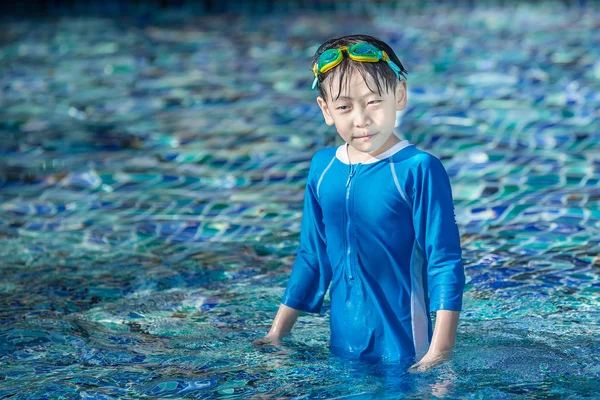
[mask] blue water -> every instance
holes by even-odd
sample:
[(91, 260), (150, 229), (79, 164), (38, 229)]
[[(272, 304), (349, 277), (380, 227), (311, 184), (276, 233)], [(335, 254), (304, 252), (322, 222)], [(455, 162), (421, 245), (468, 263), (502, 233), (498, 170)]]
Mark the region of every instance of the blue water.
[[(535, 4), (465, 7), (341, 7), (330, 11), (252, 16), (193, 17), (184, 11), (167, 11), (136, 19), (71, 17), (4, 22), (0, 49), (0, 306), (0, 397), (7, 398), (388, 398), (559, 399), (598, 398), (600, 375), (600, 60), (599, 9), (593, 4), (567, 7), (551, 1)], [(320, 315), (303, 314), (281, 348), (254, 348), (250, 341), (266, 334), (279, 305), (298, 244), (304, 186), (312, 154), (320, 148), (340, 144), (334, 129), (325, 125), (310, 87), (312, 79), (308, 60), (322, 40), (351, 33), (370, 33), (391, 43), (408, 71), (408, 107), (399, 119), (398, 134), (442, 159), (452, 182), (467, 279), (454, 359), (422, 374), (405, 374), (402, 366), (351, 363), (328, 354), (329, 300)]]

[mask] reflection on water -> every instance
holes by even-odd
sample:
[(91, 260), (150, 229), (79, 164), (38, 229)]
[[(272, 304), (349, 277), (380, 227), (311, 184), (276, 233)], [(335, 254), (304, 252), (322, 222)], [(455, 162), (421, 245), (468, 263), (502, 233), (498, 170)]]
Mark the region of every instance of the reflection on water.
[[(1, 48), (0, 169), (0, 300), (0, 396), (115, 398), (127, 397), (252, 398), (475, 398), (594, 397), (600, 375), (599, 293), (600, 65), (597, 9), (542, 3), (502, 8), (482, 5), (472, 9), (441, 6), (352, 16), (352, 10), (262, 17), (195, 18), (173, 11), (139, 20), (65, 18), (4, 23)], [(321, 40), (357, 31), (372, 33), (391, 43), (408, 69), (408, 107), (399, 119), (398, 133), (441, 158), (452, 180), (467, 275), (467, 286), (454, 359), (423, 374), (407, 374), (404, 365), (358, 364), (334, 357), (328, 352), (329, 308), (327, 299), (321, 315), (303, 315), (282, 348), (254, 348), (250, 342), (266, 333), (279, 304), (298, 243), (304, 185), (311, 157), (317, 149), (338, 144), (335, 131), (325, 125), (309, 85), (312, 81), (308, 60)]]

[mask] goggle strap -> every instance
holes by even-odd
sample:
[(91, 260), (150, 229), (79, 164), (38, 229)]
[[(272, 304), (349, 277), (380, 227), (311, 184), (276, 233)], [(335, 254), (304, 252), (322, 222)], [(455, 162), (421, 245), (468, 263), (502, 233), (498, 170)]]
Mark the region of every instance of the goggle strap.
[(392, 68), (398, 78), (399, 80), (400, 78), (400, 69), (394, 62), (389, 59), (387, 61), (388, 65)]
[(314, 90), (318, 83), (318, 79), (316, 76), (313, 82), (311, 90), (312, 89)]

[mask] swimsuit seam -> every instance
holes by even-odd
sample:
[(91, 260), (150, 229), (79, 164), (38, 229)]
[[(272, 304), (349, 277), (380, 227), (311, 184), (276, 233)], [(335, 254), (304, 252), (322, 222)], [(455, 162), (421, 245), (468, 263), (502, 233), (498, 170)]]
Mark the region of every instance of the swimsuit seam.
[(334, 155), (329, 163), (322, 173), (318, 181), (316, 190), (317, 194), (317, 198), (320, 198), (320, 194), (319, 192), (321, 183), (325, 175), (325, 174), (331, 166), (333, 162), (335, 159), (335, 155)]
[(399, 184), (395, 169), (395, 164), (391, 162), (392, 163), (389, 163), (393, 177), (395, 185), (402, 198), (404, 202), (412, 212), (412, 207), (406, 195)]

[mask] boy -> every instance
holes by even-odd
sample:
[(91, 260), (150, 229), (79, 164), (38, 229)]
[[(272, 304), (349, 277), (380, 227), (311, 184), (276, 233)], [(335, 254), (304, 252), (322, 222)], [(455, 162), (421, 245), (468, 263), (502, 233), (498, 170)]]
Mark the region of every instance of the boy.
[[(397, 137), (393, 132), (397, 111), (406, 108), (406, 71), (392, 49), (379, 39), (365, 35), (351, 35), (327, 41), (319, 47), (311, 63), (320, 95), (317, 99), (327, 125), (333, 125), (346, 144), (320, 150), (312, 158), (305, 191), (300, 243), (291, 275), (278, 312), (267, 336), (254, 342), (278, 344), (281, 337), (289, 334), (300, 312), (320, 312), (324, 296), (331, 282), (330, 352), (337, 355), (367, 361), (418, 361), (410, 370), (424, 370), (450, 357), (453, 349), (465, 281), (458, 228), (456, 224), (450, 182), (442, 163), (434, 156)], [(436, 315), (435, 333), (428, 313), (434, 311)]]

